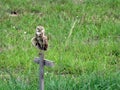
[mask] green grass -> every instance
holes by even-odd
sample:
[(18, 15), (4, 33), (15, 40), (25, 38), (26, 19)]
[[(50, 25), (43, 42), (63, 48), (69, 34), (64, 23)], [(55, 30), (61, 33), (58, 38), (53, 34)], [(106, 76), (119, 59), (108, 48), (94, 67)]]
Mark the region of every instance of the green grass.
[[(0, 3), (0, 90), (38, 90), (39, 74), (38, 69), (39, 71), (39, 66), (33, 62), (34, 58), (38, 56), (38, 50), (31, 45), (31, 39), (34, 35), (36, 26), (41, 25), (45, 26), (47, 36), (49, 37), (49, 48), (47, 52), (45, 52), (45, 58), (51, 60), (55, 62), (55, 67), (51, 68), (45, 66), (45, 90), (120, 90), (120, 0), (33, 0), (1, 0)], [(11, 11), (16, 11), (19, 16), (11, 16)], [(71, 35), (69, 37), (70, 31)], [(74, 26), (72, 30), (71, 29)]]

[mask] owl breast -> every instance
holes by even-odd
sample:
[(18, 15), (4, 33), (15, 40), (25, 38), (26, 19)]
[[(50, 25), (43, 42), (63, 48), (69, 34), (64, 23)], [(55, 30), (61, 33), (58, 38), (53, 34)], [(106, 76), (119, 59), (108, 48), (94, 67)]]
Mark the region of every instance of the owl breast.
[(47, 50), (48, 46), (47, 40), (44, 38), (37, 38), (37, 45), (40, 50)]

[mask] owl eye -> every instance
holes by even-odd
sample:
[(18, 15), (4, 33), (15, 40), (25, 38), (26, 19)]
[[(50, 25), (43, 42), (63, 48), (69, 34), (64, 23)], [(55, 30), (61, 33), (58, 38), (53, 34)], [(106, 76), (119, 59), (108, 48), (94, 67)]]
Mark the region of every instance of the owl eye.
[(40, 32), (40, 31), (37, 27), (36, 32)]

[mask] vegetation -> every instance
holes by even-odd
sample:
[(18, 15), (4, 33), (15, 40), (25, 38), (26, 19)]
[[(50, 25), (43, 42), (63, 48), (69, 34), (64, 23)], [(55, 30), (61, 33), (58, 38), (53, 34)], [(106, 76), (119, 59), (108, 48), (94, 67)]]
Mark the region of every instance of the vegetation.
[(39, 86), (38, 87), (39, 77), (38, 69), (39, 71), (39, 66), (33, 62), (34, 58), (38, 55), (38, 50), (31, 45), (31, 39), (34, 35), (36, 26), (43, 25), (49, 38), (49, 48), (47, 52), (45, 52), (45, 58), (51, 60), (55, 62), (55, 67), (51, 68), (45, 67), (45, 90), (120, 90), (120, 0), (0, 0), (0, 61), (0, 90), (38, 90)]

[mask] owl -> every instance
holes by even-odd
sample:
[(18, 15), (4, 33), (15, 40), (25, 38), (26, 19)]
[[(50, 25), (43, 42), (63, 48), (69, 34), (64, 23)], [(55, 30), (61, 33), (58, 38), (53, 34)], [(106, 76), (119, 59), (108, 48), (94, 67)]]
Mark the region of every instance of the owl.
[(45, 37), (45, 30), (43, 26), (37, 26), (36, 29), (35, 37), (32, 38), (31, 41), (34, 46), (41, 50), (42, 50), (46, 51), (48, 47), (48, 40), (46, 35)]

